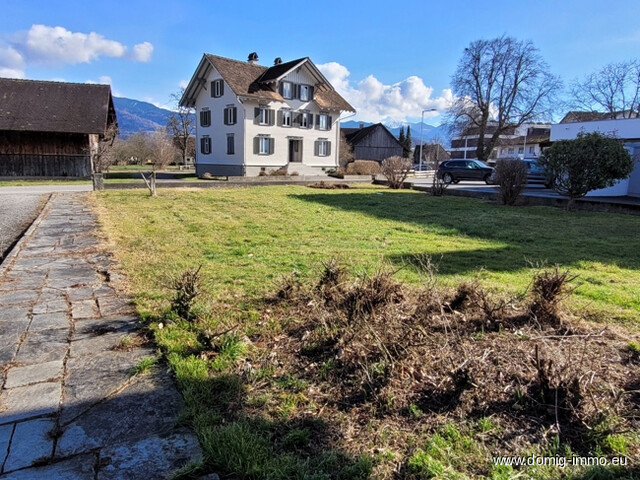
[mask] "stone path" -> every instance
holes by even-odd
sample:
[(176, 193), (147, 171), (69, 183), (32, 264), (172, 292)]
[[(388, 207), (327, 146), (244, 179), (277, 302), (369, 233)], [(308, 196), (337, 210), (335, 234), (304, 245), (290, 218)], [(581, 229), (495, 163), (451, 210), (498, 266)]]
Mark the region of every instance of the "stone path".
[(74, 194), (54, 194), (42, 213), (0, 268), (0, 369), (2, 373), (0, 396), (0, 479), (103, 479), (164, 478), (190, 460), (201, 457), (199, 444), (194, 434), (176, 424), (183, 404), (165, 365), (156, 365), (144, 373), (133, 374), (144, 358), (155, 357), (156, 352), (137, 335), (138, 321), (127, 299), (117, 294), (113, 284), (117, 274), (113, 271), (114, 261), (95, 235), (97, 224), (84, 193)]

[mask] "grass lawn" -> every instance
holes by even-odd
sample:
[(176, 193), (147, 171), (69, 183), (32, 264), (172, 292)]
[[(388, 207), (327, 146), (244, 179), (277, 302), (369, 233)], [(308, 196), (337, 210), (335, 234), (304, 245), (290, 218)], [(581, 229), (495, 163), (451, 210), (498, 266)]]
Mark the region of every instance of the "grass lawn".
[[(315, 283), (324, 262), (334, 257), (353, 275), (393, 268), (396, 280), (416, 288), (425, 283), (424, 265), (430, 260), (437, 265), (439, 282), (448, 287), (475, 280), (499, 298), (523, 295), (531, 282), (533, 265), (560, 265), (578, 275), (581, 283), (568, 303), (575, 315), (628, 332), (602, 343), (592, 366), (584, 362), (587, 340), (564, 344), (547, 338), (534, 329), (460, 330), (455, 339), (436, 329), (426, 339), (433, 344), (421, 357), (431, 369), (446, 368), (443, 341), (457, 344), (449, 353), (484, 361), (505, 345), (506, 358), (499, 358), (506, 370), (519, 361), (531, 376), (531, 349), (557, 353), (557, 365), (563, 352), (581, 352), (580, 365), (570, 364), (564, 371), (583, 368), (626, 369), (634, 377), (640, 360), (640, 344), (635, 339), (640, 328), (640, 217), (586, 212), (571, 212), (543, 207), (504, 207), (471, 199), (448, 197), (436, 198), (410, 191), (392, 191), (369, 186), (342, 190), (315, 190), (295, 185), (207, 190), (161, 190), (154, 199), (145, 190), (107, 191), (95, 195), (101, 221), (122, 265), (141, 314), (147, 321), (176, 376), (186, 401), (185, 420), (197, 431), (205, 454), (204, 463), (185, 467), (183, 474), (212, 470), (237, 478), (363, 479), (368, 478), (465, 478), (478, 476), (495, 479), (532, 478), (619, 478), (620, 470), (564, 470), (548, 467), (521, 470), (490, 465), (491, 454), (587, 455), (584, 449), (547, 431), (532, 413), (526, 442), (509, 437), (521, 409), (532, 408), (525, 390), (504, 391), (498, 378), (478, 378), (507, 398), (503, 411), (467, 418), (466, 414), (433, 412), (437, 390), (422, 403), (403, 403), (389, 393), (344, 409), (336, 393), (353, 378), (335, 377), (341, 358), (299, 359), (296, 353), (317, 351), (315, 323), (332, 325), (331, 315), (309, 323), (305, 313), (316, 301), (269, 303), (264, 299), (278, 290), (283, 278), (295, 271), (300, 283)], [(167, 286), (181, 271), (200, 266), (206, 289), (193, 311), (197, 319), (185, 320), (168, 311), (173, 293)], [(638, 455), (637, 434), (613, 434), (614, 415), (584, 434), (595, 454)], [(386, 375), (390, 365), (378, 360), (365, 368), (372, 379)], [(476, 401), (482, 402), (482, 389), (476, 388)], [(330, 334), (337, 338), (341, 332), (334, 325)], [(608, 354), (618, 359), (610, 364)]]

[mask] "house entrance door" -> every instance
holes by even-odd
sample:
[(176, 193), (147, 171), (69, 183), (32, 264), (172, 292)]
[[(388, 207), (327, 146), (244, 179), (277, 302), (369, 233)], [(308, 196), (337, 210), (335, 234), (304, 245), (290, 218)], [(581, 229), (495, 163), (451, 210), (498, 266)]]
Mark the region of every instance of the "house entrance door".
[(289, 151), (288, 160), (290, 163), (295, 162), (299, 163), (302, 162), (302, 140), (298, 139), (289, 139)]

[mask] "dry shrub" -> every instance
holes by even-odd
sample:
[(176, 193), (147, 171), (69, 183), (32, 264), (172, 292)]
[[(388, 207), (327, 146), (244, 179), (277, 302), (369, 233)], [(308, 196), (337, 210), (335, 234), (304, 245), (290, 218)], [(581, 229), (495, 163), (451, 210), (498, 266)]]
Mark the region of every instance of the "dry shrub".
[(555, 327), (560, 327), (563, 321), (562, 316), (562, 311), (560, 307), (561, 302), (573, 292), (577, 286), (571, 285), (578, 277), (571, 274), (568, 270), (561, 272), (557, 266), (552, 270), (544, 270), (535, 274), (531, 285), (531, 292), (532, 298), (529, 307), (529, 313), (533, 319), (543, 325), (551, 325)]
[(350, 185), (338, 183), (329, 183), (322, 181), (313, 183), (306, 185), (310, 188), (323, 189), (348, 189)]
[(390, 188), (395, 189), (403, 188), (402, 187), (411, 168), (411, 163), (409, 159), (398, 156), (393, 156), (384, 160), (381, 165), (382, 174), (386, 177)]
[(343, 295), (345, 286), (344, 283), (346, 279), (346, 270), (334, 259), (330, 259), (329, 261), (323, 262), (323, 269), (319, 280), (315, 287), (315, 290), (326, 303), (336, 304)]
[(283, 300), (289, 300), (295, 298), (300, 291), (302, 287), (302, 285), (299, 273), (300, 272), (294, 271), (291, 273), (283, 277), (280, 282), (276, 294), (276, 299)]
[(202, 264), (197, 269), (187, 268), (178, 276), (171, 278), (169, 282), (169, 287), (175, 292), (171, 304), (171, 310), (177, 314), (181, 318), (188, 320), (192, 319), (191, 309), (196, 298), (201, 293), (202, 281), (200, 273)]
[(516, 159), (501, 159), (497, 161), (494, 173), (494, 181), (498, 186), (503, 204), (508, 205), (514, 205), (525, 186), (527, 181), (527, 169), (525, 163)]
[(270, 176), (287, 176), (288, 174), (288, 170), (286, 165), (275, 170), (271, 170), (268, 174)]
[(346, 165), (346, 174), (351, 175), (375, 175), (380, 173), (381, 171), (379, 162), (374, 161), (362, 160), (356, 160)]

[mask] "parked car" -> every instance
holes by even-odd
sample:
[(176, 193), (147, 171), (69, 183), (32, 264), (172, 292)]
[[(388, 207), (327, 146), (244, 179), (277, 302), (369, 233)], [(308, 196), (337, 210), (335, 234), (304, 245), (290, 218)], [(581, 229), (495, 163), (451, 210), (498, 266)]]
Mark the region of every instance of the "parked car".
[(457, 183), (462, 180), (472, 180), (483, 181), (489, 185), (491, 182), (491, 176), (494, 169), (488, 166), (480, 160), (449, 160), (440, 164), (437, 171), (438, 178), (442, 179), (444, 183)]
[(527, 168), (527, 184), (544, 184), (546, 187), (549, 183), (546, 173), (540, 164), (538, 164), (536, 160), (532, 159), (523, 159), (524, 162)]

